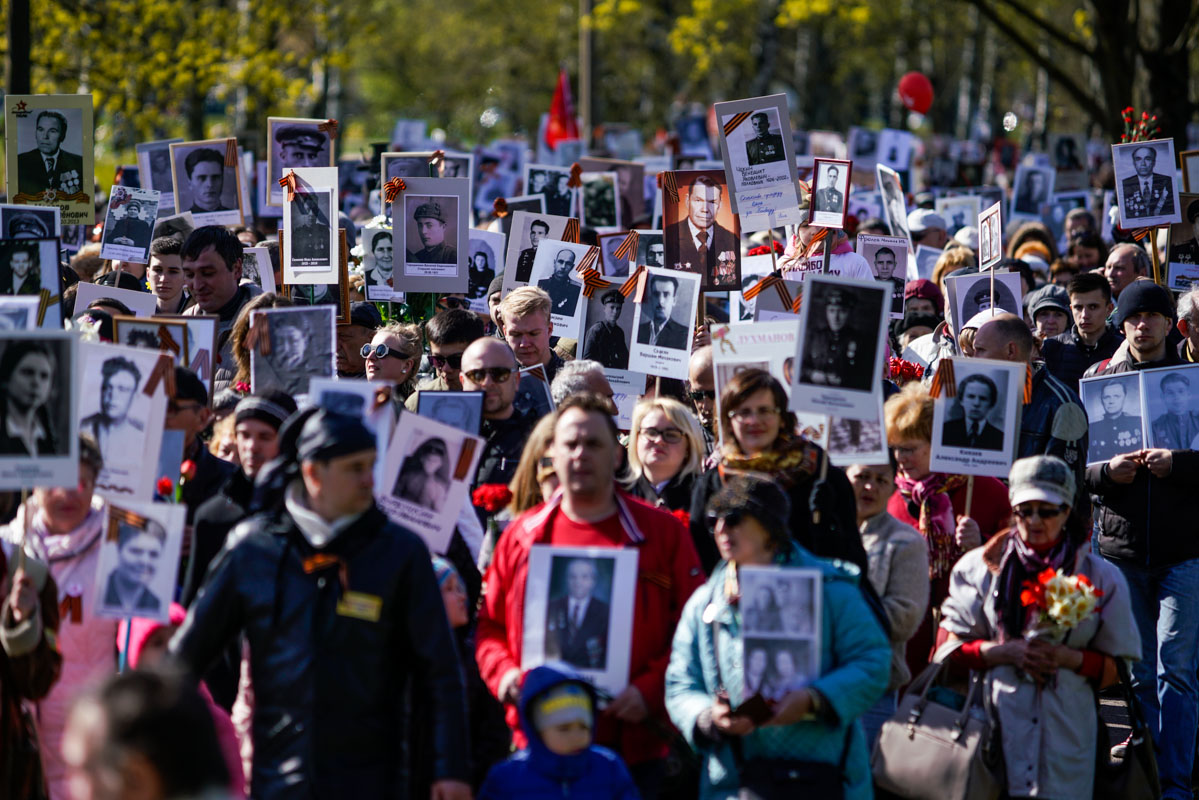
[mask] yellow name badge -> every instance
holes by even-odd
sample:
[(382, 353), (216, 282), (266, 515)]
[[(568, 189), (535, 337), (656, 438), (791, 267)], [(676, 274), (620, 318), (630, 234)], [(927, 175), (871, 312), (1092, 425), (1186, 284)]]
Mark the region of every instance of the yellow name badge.
[(374, 595), (352, 591), (346, 591), (336, 606), (337, 614), (370, 622), (377, 622), (380, 618), (383, 601), (380, 597)]

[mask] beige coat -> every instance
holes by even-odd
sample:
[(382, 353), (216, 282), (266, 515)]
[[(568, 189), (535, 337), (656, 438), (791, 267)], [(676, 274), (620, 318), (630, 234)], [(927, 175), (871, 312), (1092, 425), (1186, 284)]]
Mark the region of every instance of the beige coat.
[(920, 626), (929, 602), (928, 552), (926, 540), (913, 528), (884, 511), (860, 524), (862, 542), (868, 558), (868, 579), (880, 598), (891, 627), (892, 665), (888, 690), (895, 690), (912, 680), (905, 657), (906, 643)]

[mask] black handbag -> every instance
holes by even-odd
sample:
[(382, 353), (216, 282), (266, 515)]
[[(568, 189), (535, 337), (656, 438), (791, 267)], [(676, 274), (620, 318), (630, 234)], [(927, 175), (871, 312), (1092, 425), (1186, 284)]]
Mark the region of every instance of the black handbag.
[(1123, 659), (1115, 658), (1120, 681), (1119, 685), (1126, 704), (1131, 734), (1124, 758), (1114, 761), (1110, 754), (1110, 734), (1102, 717), (1098, 717), (1099, 707), (1098, 697), (1096, 693), (1096, 710), (1099, 728), (1097, 738), (1096, 766), (1093, 796), (1095, 800), (1154, 800), (1162, 795), (1153, 742), (1143, 716), (1143, 712), (1132, 688), (1128, 666)]

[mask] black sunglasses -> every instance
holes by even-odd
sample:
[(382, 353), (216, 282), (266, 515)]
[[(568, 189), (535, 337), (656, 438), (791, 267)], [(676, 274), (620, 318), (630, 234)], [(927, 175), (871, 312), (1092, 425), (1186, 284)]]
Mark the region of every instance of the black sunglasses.
[(469, 309), (470, 303), (468, 299), (453, 297), (441, 297), (438, 301), (439, 307), (449, 310), (452, 309)]
[(743, 516), (741, 512), (737, 511), (733, 511), (723, 515), (711, 514), (707, 515), (707, 521), (709, 529), (714, 531), (718, 522), (723, 519), (727, 527), (737, 527), (743, 520)]
[(435, 355), (430, 355), (429, 359), (433, 366), (439, 369), (448, 366), (452, 369), (459, 370), (461, 367), (462, 353), (447, 356)]
[(693, 390), (688, 392), (688, 396), (691, 400), (696, 402), (707, 399), (715, 399), (717, 393), (713, 390)]
[(462, 374), (474, 384), (482, 384), (486, 377), (490, 376), (495, 383), (499, 384), (506, 383), (516, 370), (512, 368), (496, 367), (490, 367), (471, 370)]
[(1068, 512), (1069, 507), (1065, 505), (1047, 509), (1041, 508), (1014, 508), (1013, 512), (1017, 518), (1026, 521), (1038, 517), (1043, 520), (1050, 520)]
[(380, 344), (376, 345), (364, 344), (360, 351), (361, 358), (368, 359), (373, 355), (376, 358), (381, 359), (387, 357), (392, 357), (402, 360), (413, 357), (392, 349), (387, 344)]

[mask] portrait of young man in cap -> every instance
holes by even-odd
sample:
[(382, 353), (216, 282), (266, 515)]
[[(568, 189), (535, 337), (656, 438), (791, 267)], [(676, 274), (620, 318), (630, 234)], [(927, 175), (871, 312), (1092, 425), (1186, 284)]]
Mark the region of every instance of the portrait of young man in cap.
[(114, 212), (115, 223), (105, 233), (104, 242), (142, 249), (149, 247), (151, 236), (151, 226), (143, 216), (143, 202), (135, 198), (123, 204), (123, 214), (118, 218)]
[(801, 365), (801, 382), (851, 389), (866, 390), (871, 389), (877, 337), (873, 341), (867, 332), (861, 331), (852, 321), (858, 310), (858, 297), (851, 289), (822, 284), (812, 287), (812, 315), (809, 319), (810, 330), (807, 335)]
[(334, 165), (334, 156), (329, 135), (321, 126), (327, 126), (328, 121), (320, 119), (288, 118), (271, 117), (267, 119), (268, 176), (269, 205), (280, 206), (285, 202), (285, 190), (277, 182), (288, 170), (315, 167), (329, 167)]
[(55, 221), (58, 211), (56, 207), (40, 208), (0, 206), (0, 230), (3, 230), (3, 238), (13, 239), (46, 238), (57, 236)]
[(457, 217), (456, 207), (457, 197), (430, 197), (415, 206), (412, 217), (421, 246), (419, 250), (407, 250), (406, 262), (410, 263), (427, 264), (457, 264), (457, 249), (453, 241), (447, 242), (447, 222)]

